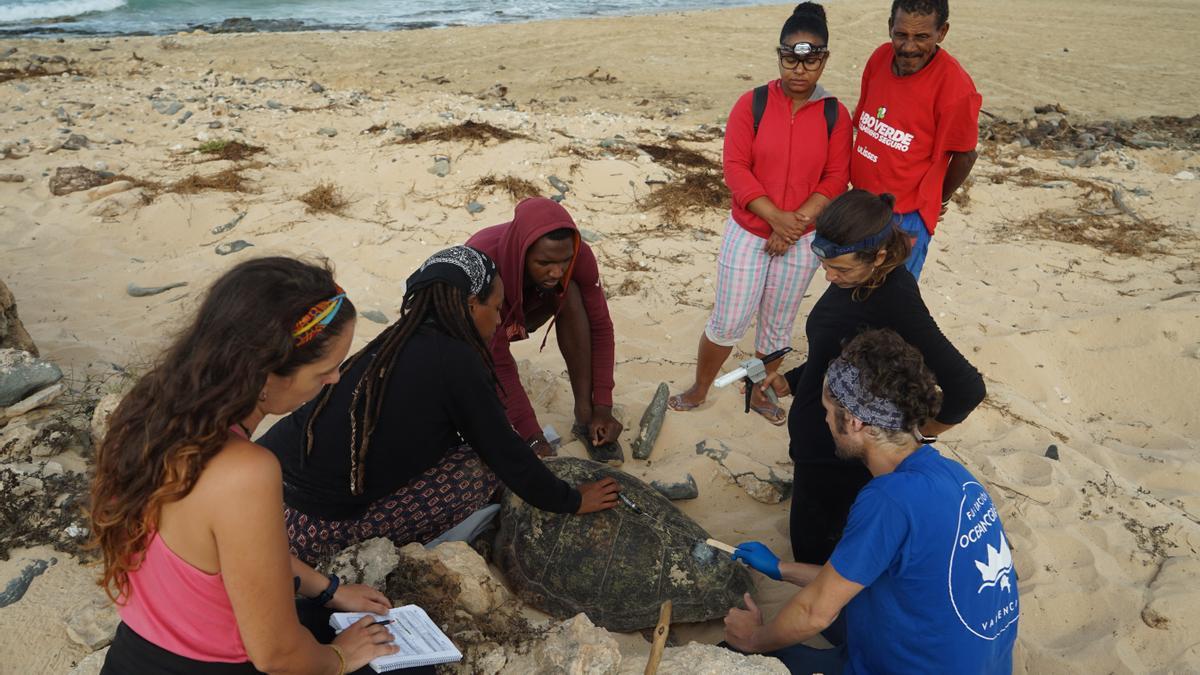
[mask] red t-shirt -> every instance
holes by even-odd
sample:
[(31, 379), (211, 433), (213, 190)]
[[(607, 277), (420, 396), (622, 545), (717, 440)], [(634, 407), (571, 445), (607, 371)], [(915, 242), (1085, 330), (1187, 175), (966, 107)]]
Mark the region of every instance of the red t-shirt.
[(862, 75), (860, 96), (853, 118), (857, 131), (850, 166), (851, 183), (856, 187), (876, 193), (889, 192), (896, 196), (896, 210), (899, 214), (918, 210), (930, 234), (934, 233), (940, 209), (942, 189), (951, 153), (974, 151), (978, 137), (978, 115), (983, 100), (970, 77), (956, 59), (940, 48), (925, 67), (913, 75), (901, 77), (892, 72), (893, 49), (890, 41), (877, 48), (868, 61)]
[(732, 194), (732, 217), (744, 230), (766, 239), (773, 231), (769, 224), (746, 208), (750, 201), (766, 195), (779, 210), (795, 211), (817, 191), (832, 200), (845, 192), (849, 177), (849, 160), (851, 125), (847, 109), (839, 101), (837, 120), (830, 134), (824, 114), (824, 100), (829, 95), (818, 86), (817, 94), (793, 113), (791, 99), (782, 91), (779, 79), (769, 83), (767, 104), (756, 135), (753, 128), (752, 90), (744, 94), (733, 107), (727, 125), (723, 151), (724, 179)]

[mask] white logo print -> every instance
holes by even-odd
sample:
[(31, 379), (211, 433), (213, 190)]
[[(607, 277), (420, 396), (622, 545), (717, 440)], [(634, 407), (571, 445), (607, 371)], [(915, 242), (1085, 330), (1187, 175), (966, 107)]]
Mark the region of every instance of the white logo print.
[(1018, 621), (1020, 610), (1012, 553), (993, 502), (982, 485), (975, 481), (963, 482), (958, 517), (958, 528), (950, 547), (948, 582), (949, 599), (963, 627), (976, 636), (986, 640), (996, 640)]
[(975, 561), (975, 565), (982, 577), (982, 583), (979, 587), (977, 593), (998, 583), (1003, 590), (1012, 591), (1009, 574), (1012, 570), (1012, 556), (1002, 531), (1000, 537), (998, 550), (987, 544), (987, 562)]

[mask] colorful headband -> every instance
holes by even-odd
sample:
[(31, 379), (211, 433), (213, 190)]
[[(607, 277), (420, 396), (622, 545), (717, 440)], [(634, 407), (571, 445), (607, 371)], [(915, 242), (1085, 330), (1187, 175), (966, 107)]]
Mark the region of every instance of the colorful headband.
[(320, 302), (308, 310), (294, 326), (292, 333), (297, 348), (302, 347), (315, 338), (332, 322), (346, 299), (346, 294), (340, 286), (335, 286), (338, 294), (331, 298)]
[(827, 384), (831, 396), (844, 406), (851, 414), (865, 424), (889, 430), (904, 430), (904, 414), (894, 402), (874, 396), (866, 387), (862, 380), (860, 370), (841, 357), (831, 362), (827, 370)]

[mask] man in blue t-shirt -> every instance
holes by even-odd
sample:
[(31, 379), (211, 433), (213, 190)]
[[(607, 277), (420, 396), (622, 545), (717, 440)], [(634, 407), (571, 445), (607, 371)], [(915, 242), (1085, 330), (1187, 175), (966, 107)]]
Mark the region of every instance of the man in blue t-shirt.
[[(783, 563), (758, 541), (741, 544), (733, 557), (776, 579), (784, 579), (804, 588), (767, 624), (747, 593), (745, 609), (732, 608), (725, 619), (727, 643), (738, 650), (780, 657), (793, 673), (1010, 673), (1019, 612), (1018, 590), (1011, 551), (995, 506), (983, 486), (959, 463), (941, 456), (917, 430), (939, 410), (941, 395), (919, 352), (890, 330), (866, 331), (851, 341), (829, 366), (822, 398), (840, 458), (862, 460), (874, 477), (858, 494), (842, 537), (827, 564)], [(829, 628), (844, 610), (846, 643), (822, 651), (798, 644)]]

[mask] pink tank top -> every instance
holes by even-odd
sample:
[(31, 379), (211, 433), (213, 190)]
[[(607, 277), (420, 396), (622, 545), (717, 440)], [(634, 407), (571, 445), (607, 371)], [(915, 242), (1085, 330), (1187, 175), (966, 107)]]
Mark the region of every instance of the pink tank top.
[[(142, 638), (172, 653), (199, 661), (241, 663), (249, 660), (221, 574), (210, 574), (194, 567), (175, 554), (155, 531), (139, 568), (129, 574), (130, 596), (117, 608), (121, 619)], [(233, 427), (230, 433), (245, 438), (240, 429)]]

